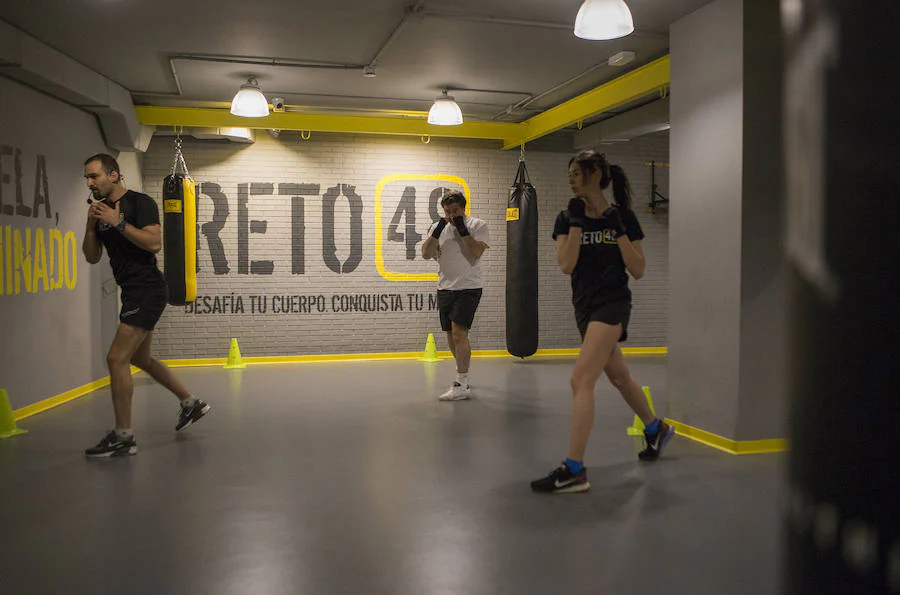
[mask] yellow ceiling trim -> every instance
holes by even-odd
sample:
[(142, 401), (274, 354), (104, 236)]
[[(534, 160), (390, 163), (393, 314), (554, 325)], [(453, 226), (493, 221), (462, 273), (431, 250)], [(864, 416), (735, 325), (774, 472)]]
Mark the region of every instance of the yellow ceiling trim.
[(670, 84), (670, 56), (665, 56), (539, 114), (523, 122), (520, 136), (504, 143), (504, 149), (511, 149), (583, 120), (598, 113), (617, 107), (644, 96), (660, 92)]
[(458, 126), (432, 126), (422, 117), (387, 117), (332, 115), (289, 112), (273, 113), (264, 118), (246, 118), (232, 115), (227, 108), (197, 108), (146, 106), (134, 107), (140, 124), (151, 126), (228, 127), (305, 131), (438, 137), (501, 140), (505, 149), (512, 149), (600, 113), (648, 95), (664, 91), (670, 83), (670, 57), (667, 55), (520, 123), (486, 122), (466, 122)]
[(152, 126), (218, 127), (237, 127), (305, 131), (443, 137), (500, 140), (505, 142), (518, 135), (521, 124), (489, 122), (467, 122), (458, 126), (438, 126), (428, 124), (425, 119), (413, 118), (353, 116), (310, 114), (289, 112), (273, 113), (263, 118), (248, 118), (235, 116), (226, 109), (135, 106), (138, 121), (143, 125)]

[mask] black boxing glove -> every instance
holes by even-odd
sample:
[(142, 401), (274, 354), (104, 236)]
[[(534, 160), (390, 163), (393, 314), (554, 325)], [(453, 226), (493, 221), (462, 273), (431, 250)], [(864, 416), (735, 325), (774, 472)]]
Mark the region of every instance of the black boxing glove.
[(438, 222), (433, 231), (431, 235), (434, 239), (438, 239), (447, 224), (447, 219), (441, 218)]
[(613, 232), (615, 240), (625, 235), (626, 235), (626, 230), (622, 221), (621, 212), (617, 207), (610, 207), (602, 213), (602, 217), (606, 218)]
[(575, 197), (570, 200), (568, 204), (568, 211), (570, 227), (578, 227), (583, 229), (585, 225), (586, 203), (582, 199)]
[(465, 220), (465, 216), (457, 216), (453, 218), (453, 223), (459, 233), (462, 237), (468, 236), (470, 232), (469, 231), (466, 226)]

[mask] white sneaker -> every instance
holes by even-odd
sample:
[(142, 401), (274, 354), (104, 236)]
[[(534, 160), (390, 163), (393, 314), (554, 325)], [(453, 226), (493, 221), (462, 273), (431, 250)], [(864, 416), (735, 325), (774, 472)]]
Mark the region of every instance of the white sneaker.
[(457, 382), (454, 382), (450, 389), (438, 397), (439, 400), (444, 401), (453, 401), (466, 400), (471, 398), (471, 390), (468, 385), (463, 386)]

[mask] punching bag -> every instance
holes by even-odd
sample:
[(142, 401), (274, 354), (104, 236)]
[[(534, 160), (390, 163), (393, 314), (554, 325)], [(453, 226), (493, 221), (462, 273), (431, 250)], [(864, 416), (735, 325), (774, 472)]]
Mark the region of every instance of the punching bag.
[(538, 217), (536, 190), (529, 181), (524, 158), (520, 158), (518, 169), (514, 182), (510, 189), (506, 217), (507, 244), (506, 313), (506, 338), (507, 350), (511, 355), (523, 358), (534, 354), (538, 346)]
[(792, 263), (791, 425), (785, 509), (786, 526), (785, 595), (900, 595), (900, 480), (895, 447), (900, 409), (900, 282), (897, 234), (900, 217), (900, 125), (895, 104), (900, 88), (897, 76), (887, 76), (880, 60), (900, 50), (900, 3), (884, 0), (863, 4), (853, 0), (797, 0), (784, 24), (787, 55), (785, 63), (785, 126), (788, 203), (787, 247)]
[[(195, 184), (187, 170), (181, 151), (181, 140), (176, 138), (176, 155), (171, 174), (164, 179), (163, 190), (164, 222), (163, 220), (164, 270), (168, 291), (168, 304), (178, 306), (185, 305), (194, 301), (197, 293), (196, 270), (196, 197)], [(179, 162), (185, 170), (184, 174), (175, 171)]]

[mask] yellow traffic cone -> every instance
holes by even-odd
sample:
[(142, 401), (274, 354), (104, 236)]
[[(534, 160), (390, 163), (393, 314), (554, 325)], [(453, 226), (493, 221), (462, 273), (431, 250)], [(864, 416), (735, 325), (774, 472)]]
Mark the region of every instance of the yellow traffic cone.
[(427, 337), (426, 345), (424, 353), (422, 357), (418, 358), (418, 361), (427, 362), (438, 362), (442, 359), (438, 357), (433, 333), (429, 333)]
[(0, 389), (0, 439), (8, 438), (14, 436), (27, 433), (27, 430), (17, 429), (6, 390)]
[(229, 353), (226, 365), (223, 367), (226, 369), (242, 369), (247, 366), (243, 362), (238, 343), (236, 338), (232, 338), (230, 346)]
[[(627, 428), (627, 435), (632, 436), (643, 436), (643, 432), (645, 428), (644, 424), (636, 414), (632, 426)], [(641, 387), (648, 401), (651, 411), (655, 416), (655, 412), (649, 387), (645, 386)]]

